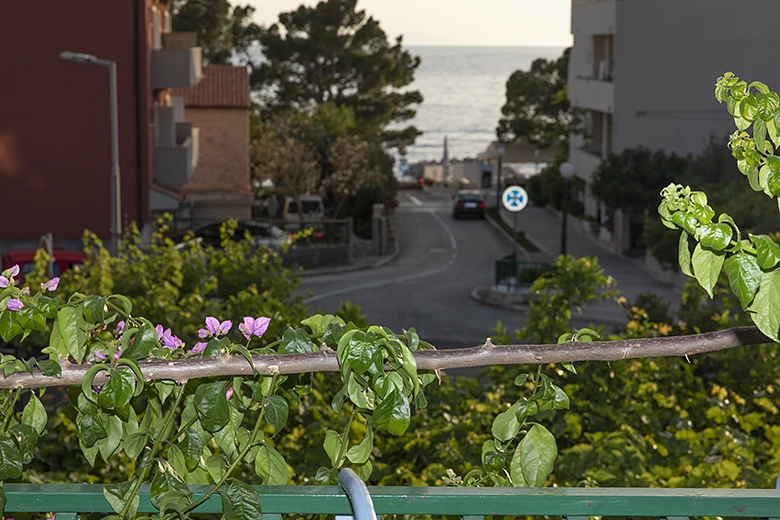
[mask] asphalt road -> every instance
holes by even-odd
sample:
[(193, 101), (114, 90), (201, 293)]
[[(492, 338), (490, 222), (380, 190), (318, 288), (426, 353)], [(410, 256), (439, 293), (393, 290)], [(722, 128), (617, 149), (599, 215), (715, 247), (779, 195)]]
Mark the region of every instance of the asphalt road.
[(451, 195), (442, 190), (433, 189), (428, 191), (415, 190), (399, 192), (399, 207), (393, 217), (402, 252), (394, 261), (378, 269), (303, 278), (301, 293), (312, 292), (307, 302), (313, 312), (336, 312), (344, 300), (360, 305), (371, 321), (399, 332), (405, 328), (415, 327), (421, 337), (440, 349), (473, 346), (482, 342), (489, 336), (499, 320), (512, 330), (524, 326), (525, 315), (514, 311), (484, 306), (471, 299), (469, 295), (475, 287), (492, 285), (494, 273), (494, 260), (511, 252), (511, 245), (485, 220), (453, 220)]

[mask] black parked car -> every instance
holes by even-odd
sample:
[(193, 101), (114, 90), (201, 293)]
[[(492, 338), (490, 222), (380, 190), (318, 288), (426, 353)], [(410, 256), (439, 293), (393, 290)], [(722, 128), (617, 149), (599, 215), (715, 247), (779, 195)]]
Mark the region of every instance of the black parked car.
[[(253, 237), (256, 246), (265, 245), (274, 249), (280, 247), (283, 242), (287, 240), (288, 235), (278, 227), (268, 223), (251, 221), (243, 221), (237, 223), (236, 231), (232, 238), (237, 241), (244, 240), (246, 231)], [(199, 227), (192, 231), (195, 237), (201, 239), (204, 246), (209, 245), (215, 247), (220, 247), (220, 230), (223, 223), (220, 222)], [(180, 243), (188, 232), (183, 232), (170, 235), (174, 242)]]
[(460, 190), (455, 197), (455, 204), (453, 210), (453, 217), (457, 219), (462, 217), (471, 216), (485, 219), (485, 203), (483, 198), (481, 192), (473, 190)]

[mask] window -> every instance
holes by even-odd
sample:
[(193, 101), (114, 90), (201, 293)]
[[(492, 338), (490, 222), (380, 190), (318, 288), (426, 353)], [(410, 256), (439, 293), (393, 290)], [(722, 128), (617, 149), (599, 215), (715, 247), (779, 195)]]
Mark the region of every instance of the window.
[(302, 203), (303, 213), (320, 213), (320, 203), (317, 201), (308, 201), (304, 200)]

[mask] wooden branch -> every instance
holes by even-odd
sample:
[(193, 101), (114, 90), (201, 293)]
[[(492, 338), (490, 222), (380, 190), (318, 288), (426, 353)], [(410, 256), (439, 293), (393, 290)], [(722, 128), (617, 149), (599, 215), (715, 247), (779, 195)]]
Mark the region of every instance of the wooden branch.
[[(686, 356), (750, 345), (773, 343), (755, 327), (740, 327), (696, 335), (597, 342), (582, 342), (536, 345), (526, 344), (494, 346), (489, 339), (481, 346), (461, 349), (416, 351), (414, 355), (420, 370), (427, 370), (481, 367), (495, 365), (541, 364), (580, 361), (612, 361), (637, 358)], [(208, 358), (194, 358), (178, 360), (153, 360), (139, 363), (146, 380), (169, 380), (184, 381), (197, 378), (238, 375), (252, 375), (252, 369), (243, 356), (219, 356)], [(329, 348), (314, 353), (262, 356), (254, 356), (255, 367), (261, 375), (310, 373), (315, 372), (336, 372), (340, 370), (335, 352)], [(91, 364), (63, 364), (61, 378), (43, 376), (40, 372), (15, 374), (0, 380), (0, 388), (34, 388), (80, 384)], [(105, 372), (100, 372), (93, 383), (100, 386), (106, 382)]]

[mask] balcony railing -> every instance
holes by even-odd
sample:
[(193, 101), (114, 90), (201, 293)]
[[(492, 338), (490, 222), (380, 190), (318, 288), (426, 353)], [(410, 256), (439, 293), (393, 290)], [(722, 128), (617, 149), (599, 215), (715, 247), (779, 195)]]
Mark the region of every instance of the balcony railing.
[(156, 90), (171, 88), (188, 88), (193, 87), (202, 79), (202, 57), (201, 48), (196, 46), (195, 33), (171, 33), (163, 35), (163, 49), (152, 51), (152, 88)]
[[(669, 489), (619, 488), (471, 488), (449, 487), (368, 487), (376, 515), (451, 515), (468, 520), (482, 519), (486, 516), (552, 516), (571, 520), (592, 517), (644, 517), (659, 518), (684, 517), (759, 518), (780, 519), (780, 491), (764, 489)], [(49, 485), (27, 484), (7, 484), (3, 486), (7, 496), (6, 517), (19, 513), (57, 513), (56, 519), (76, 520), (79, 513), (113, 513), (103, 494), (103, 485), (53, 484)], [(344, 491), (338, 487), (315, 486), (257, 487), (262, 499), (263, 519), (279, 520), (283, 513), (353, 515), (353, 505)], [(214, 494), (195, 511), (204, 514), (218, 514), (222, 512), (220, 496)], [(154, 513), (158, 511), (151, 505), (148, 486), (142, 486), (139, 513)], [(204, 495), (210, 486), (191, 486), (196, 499)]]
[(197, 166), (199, 145), (199, 129), (186, 122), (176, 122), (175, 127), (175, 145), (157, 144), (154, 151), (154, 176), (157, 181), (164, 185), (175, 189), (179, 189), (191, 180), (194, 168)]

